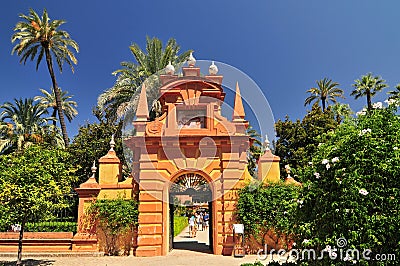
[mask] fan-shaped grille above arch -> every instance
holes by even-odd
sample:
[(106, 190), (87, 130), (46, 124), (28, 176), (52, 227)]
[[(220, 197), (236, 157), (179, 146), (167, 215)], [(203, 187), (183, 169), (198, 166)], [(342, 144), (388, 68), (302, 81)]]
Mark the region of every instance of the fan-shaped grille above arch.
[(186, 194), (187, 189), (193, 190), (197, 192), (206, 191), (210, 191), (210, 188), (206, 179), (202, 176), (198, 174), (192, 173), (187, 173), (178, 177), (174, 182), (174, 183), (171, 187), (170, 193), (171, 192), (175, 194)]

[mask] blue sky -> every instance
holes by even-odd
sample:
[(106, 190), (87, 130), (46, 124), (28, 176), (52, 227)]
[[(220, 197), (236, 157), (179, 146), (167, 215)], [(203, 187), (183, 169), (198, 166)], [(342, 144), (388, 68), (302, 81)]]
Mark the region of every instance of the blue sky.
[[(303, 107), (307, 89), (315, 86), (316, 80), (328, 77), (340, 83), (340, 87), (345, 91), (346, 99), (342, 102), (349, 103), (356, 112), (365, 105), (365, 99), (353, 100), (350, 94), (354, 80), (369, 71), (382, 76), (392, 88), (400, 82), (400, 35), (398, 17), (400, 2), (394, 0), (380, 1), (353, 0), (323, 1), (296, 0), (268, 1), (129, 1), (49, 1), (5, 0), (1, 2), (0, 31), (0, 103), (21, 97), (32, 97), (39, 94), (39, 88), (50, 89), (51, 82), (45, 63), (36, 72), (34, 63), (29, 62), (25, 65), (20, 65), (18, 56), (11, 54), (12, 45), (10, 39), (19, 13), (27, 13), (30, 6), (40, 14), (45, 7), (52, 19), (64, 19), (68, 22), (63, 26), (80, 45), (80, 51), (74, 75), (65, 65), (64, 73), (56, 75), (61, 88), (70, 92), (78, 103), (79, 114), (71, 124), (67, 124), (70, 137), (76, 135), (78, 127), (88, 121), (97, 121), (91, 112), (99, 94), (113, 85), (116, 78), (110, 74), (118, 68), (121, 61), (134, 61), (128, 47), (134, 42), (144, 47), (146, 36), (155, 36), (165, 41), (170, 37), (175, 37), (183, 50), (194, 49), (196, 59), (214, 60), (226, 63), (243, 71), (256, 82), (266, 95), (276, 120), (283, 119), (287, 114), (292, 119), (302, 118), (309, 107)], [(380, 101), (386, 99), (385, 93), (380, 93), (373, 101)]]

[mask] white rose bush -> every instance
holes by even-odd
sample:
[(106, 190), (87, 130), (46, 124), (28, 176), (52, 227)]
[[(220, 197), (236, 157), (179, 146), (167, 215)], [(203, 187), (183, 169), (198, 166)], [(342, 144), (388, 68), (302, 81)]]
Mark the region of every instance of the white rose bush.
[[(343, 238), (347, 240), (346, 246), (341, 247), (344, 251), (348, 249), (356, 249), (360, 251), (359, 259), (347, 256), (345, 260), (338, 255), (334, 260), (327, 255), (324, 260), (315, 260), (303, 261), (302, 265), (347, 265), (355, 263), (359, 265), (395, 265), (400, 258), (400, 214), (399, 210), (400, 202), (400, 152), (398, 148), (400, 144), (400, 117), (397, 112), (397, 107), (393, 104), (386, 107), (376, 104), (374, 109), (364, 115), (359, 115), (346, 121), (333, 131), (329, 132), (320, 139), (323, 144), (319, 146), (312, 160), (305, 168), (296, 171), (303, 184), (303, 189), (299, 196), (303, 207), (298, 208), (297, 225), (297, 243), (302, 243), (301, 248), (312, 248), (319, 252), (328, 246), (337, 247), (336, 241)], [(395, 254), (397, 261), (378, 261), (374, 258), (378, 254)], [(367, 249), (372, 251), (368, 256), (370, 260), (363, 258), (361, 253)]]

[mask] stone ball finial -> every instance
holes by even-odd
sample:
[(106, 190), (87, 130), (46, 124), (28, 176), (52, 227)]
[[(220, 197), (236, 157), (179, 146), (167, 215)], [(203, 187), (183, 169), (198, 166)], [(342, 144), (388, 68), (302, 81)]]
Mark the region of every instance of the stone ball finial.
[(115, 144), (114, 135), (114, 133), (111, 138), (110, 145), (111, 148), (110, 151), (114, 151)]
[(212, 75), (216, 75), (218, 72), (218, 68), (215, 64), (213, 60), (212, 63), (209, 68), (209, 74)]
[(193, 55), (193, 52), (191, 52), (189, 58), (188, 57), (187, 62), (189, 67), (194, 67), (196, 63), (196, 60)]
[(175, 72), (175, 68), (171, 63), (171, 62), (170, 60), (168, 64), (165, 68), (165, 71), (167, 75), (173, 75)]

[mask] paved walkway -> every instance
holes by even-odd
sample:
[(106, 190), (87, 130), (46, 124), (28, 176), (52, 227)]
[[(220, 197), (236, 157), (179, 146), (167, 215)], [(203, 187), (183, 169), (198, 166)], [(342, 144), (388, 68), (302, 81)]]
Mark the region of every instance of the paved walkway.
[[(198, 231), (196, 238), (190, 238), (188, 228), (185, 228), (179, 235), (174, 238), (174, 248), (167, 256), (153, 257), (141, 257), (127, 256), (111, 257), (107, 256), (101, 257), (36, 257), (22, 256), (26, 266), (94, 266), (126, 266), (130, 265), (147, 266), (220, 266), (226, 265), (233, 266), (239, 266), (243, 263), (249, 262), (254, 263), (257, 258), (255, 255), (247, 255), (243, 258), (236, 258), (232, 256), (213, 255), (209, 250), (208, 231)], [(0, 266), (14, 266), (16, 259), (12, 257), (1, 257), (0, 253)]]

